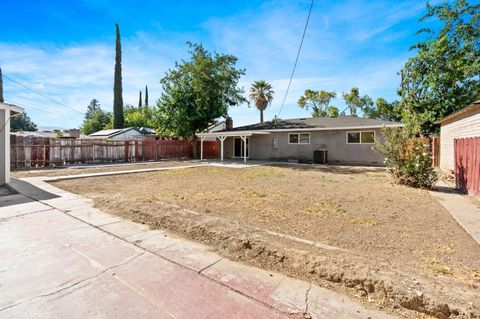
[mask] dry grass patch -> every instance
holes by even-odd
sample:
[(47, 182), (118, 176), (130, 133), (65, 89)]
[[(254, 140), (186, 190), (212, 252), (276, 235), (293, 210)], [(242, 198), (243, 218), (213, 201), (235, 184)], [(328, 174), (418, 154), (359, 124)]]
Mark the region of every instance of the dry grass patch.
[(320, 242), (364, 254), (370, 258), (401, 267), (412, 267), (420, 271), (457, 277), (480, 283), (476, 274), (480, 268), (480, 248), (430, 195), (427, 191), (409, 188), (393, 184), (386, 173), (361, 169), (329, 169), (263, 166), (245, 169), (237, 169), (218, 167), (204, 167), (119, 176), (114, 176), (55, 182), (56, 186), (93, 198), (99, 207), (115, 213), (119, 211), (128, 212), (137, 207), (154, 211), (160, 202), (172, 204), (194, 211), (223, 217), (239, 223)]

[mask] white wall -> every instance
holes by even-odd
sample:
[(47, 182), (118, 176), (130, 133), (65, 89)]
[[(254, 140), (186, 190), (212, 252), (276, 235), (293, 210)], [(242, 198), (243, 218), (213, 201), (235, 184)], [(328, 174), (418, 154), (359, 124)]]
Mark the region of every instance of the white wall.
[(441, 125), (440, 136), (440, 166), (441, 170), (445, 171), (454, 170), (454, 138), (476, 137), (480, 137), (480, 109), (472, 113), (471, 112), (447, 124)]
[(144, 139), (145, 137), (145, 135), (144, 135), (139, 132), (135, 130), (130, 130), (128, 131), (123, 133), (115, 136), (110, 139), (118, 140), (135, 139)]
[(10, 124), (8, 120), (10, 116), (10, 111), (7, 109), (0, 109), (0, 129), (2, 129), (0, 133), (0, 185), (4, 185), (10, 182)]

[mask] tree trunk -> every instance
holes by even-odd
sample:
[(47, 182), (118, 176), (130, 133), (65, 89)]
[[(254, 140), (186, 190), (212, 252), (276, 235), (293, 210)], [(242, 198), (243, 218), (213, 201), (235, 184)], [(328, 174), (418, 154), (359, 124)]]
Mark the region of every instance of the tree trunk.
[(192, 157), (195, 159), (199, 158), (200, 156), (198, 149), (198, 139), (195, 135), (192, 139), (191, 137), (192, 149)]
[(263, 118), (263, 111), (264, 110), (260, 109), (260, 123), (263, 123), (264, 119)]

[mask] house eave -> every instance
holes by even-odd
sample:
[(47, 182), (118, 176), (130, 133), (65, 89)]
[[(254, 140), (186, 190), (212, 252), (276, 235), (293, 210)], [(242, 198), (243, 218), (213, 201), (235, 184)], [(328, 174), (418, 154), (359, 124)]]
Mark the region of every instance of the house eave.
[(0, 109), (9, 110), (13, 115), (18, 114), (24, 113), (24, 109), (23, 108), (12, 104), (6, 103), (0, 103)]

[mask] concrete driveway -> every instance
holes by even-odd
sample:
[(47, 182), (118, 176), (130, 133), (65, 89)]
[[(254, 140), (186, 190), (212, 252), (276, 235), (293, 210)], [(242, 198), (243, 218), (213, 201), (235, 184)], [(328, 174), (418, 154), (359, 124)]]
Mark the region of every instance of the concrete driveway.
[(385, 313), (367, 309), (360, 303), (315, 285), (227, 260), (213, 252), (206, 246), (191, 242), (159, 230), (151, 230), (145, 226), (107, 214), (92, 207), (92, 201), (51, 186), (40, 179), (32, 179), (28, 182), (14, 181), (11, 185), (21, 194), (0, 195), (0, 318), (389, 318)]

